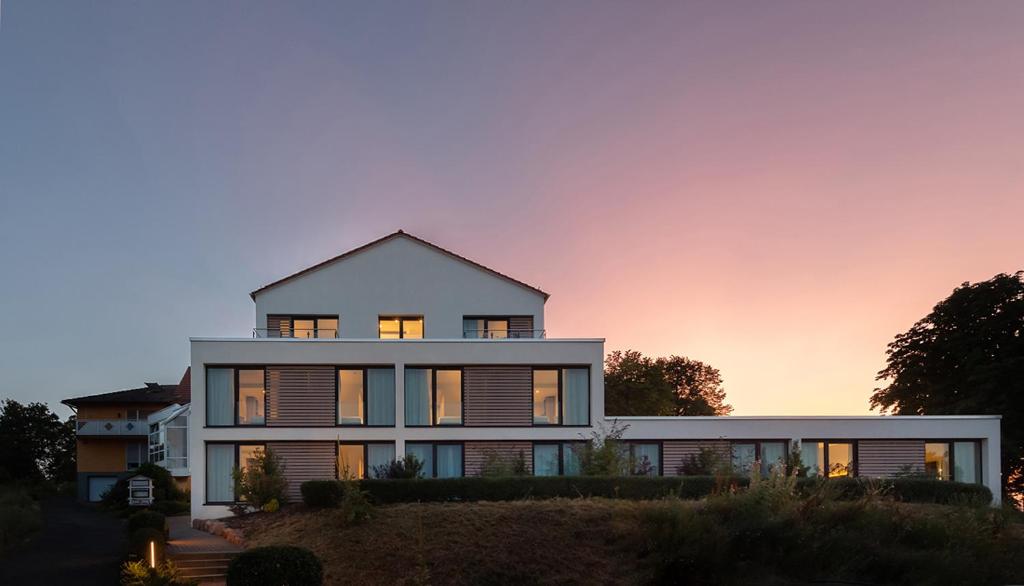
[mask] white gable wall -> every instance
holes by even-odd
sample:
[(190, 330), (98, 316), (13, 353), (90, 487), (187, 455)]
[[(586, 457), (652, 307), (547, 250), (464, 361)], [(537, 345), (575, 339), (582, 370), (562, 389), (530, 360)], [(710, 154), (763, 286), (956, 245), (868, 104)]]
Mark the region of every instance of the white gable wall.
[(424, 338), (461, 338), (463, 315), (533, 315), (535, 329), (544, 329), (544, 299), (542, 295), (432, 249), (405, 237), (399, 236), (326, 266), (273, 287), (256, 295), (256, 328), (265, 328), (267, 314), (299, 315), (304, 314), (339, 315), (339, 336), (343, 338), (378, 338), (378, 315), (424, 315)]

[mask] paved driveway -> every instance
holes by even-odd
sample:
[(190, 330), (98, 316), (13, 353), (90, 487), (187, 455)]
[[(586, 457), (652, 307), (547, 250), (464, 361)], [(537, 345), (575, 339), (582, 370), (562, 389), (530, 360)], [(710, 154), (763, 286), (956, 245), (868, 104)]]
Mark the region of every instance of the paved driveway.
[(7, 553), (0, 561), (0, 584), (12, 586), (31, 585), (96, 585), (111, 586), (119, 583), (120, 565), (126, 554), (125, 521), (76, 502), (71, 497), (55, 497), (42, 502), (43, 527), (41, 532), (33, 541), (18, 549)]

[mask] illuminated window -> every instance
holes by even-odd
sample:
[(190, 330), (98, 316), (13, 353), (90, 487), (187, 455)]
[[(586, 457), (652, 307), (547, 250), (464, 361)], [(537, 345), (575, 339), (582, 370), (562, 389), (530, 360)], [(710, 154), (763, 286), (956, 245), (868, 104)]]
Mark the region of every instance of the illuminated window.
[(435, 421), (437, 425), (462, 425), (462, 370), (435, 370)]
[(265, 425), (265, 396), (264, 369), (238, 369), (237, 373), (238, 385), (237, 416), (236, 425)]
[(338, 471), (340, 479), (361, 479), (366, 477), (364, 450), (364, 444), (339, 444), (338, 467)]
[(559, 370), (533, 370), (533, 420), (535, 425), (556, 425), (560, 423), (559, 395)]
[(509, 337), (509, 318), (464, 318), (463, 323), (463, 337), (474, 339), (479, 338), (504, 339)]
[(338, 423), (342, 425), (362, 425), (364, 421), (364, 373), (363, 369), (353, 370), (339, 369), (338, 374)]
[(953, 480), (957, 482), (972, 483), (980, 483), (980, 444), (975, 441), (962, 441), (950, 442), (925, 442), (925, 455), (924, 470), (927, 475), (939, 480)]
[(427, 369), (406, 367), (405, 372), (405, 424), (409, 426), (462, 425), (462, 369)]
[(853, 442), (817, 442), (805, 439), (801, 444), (801, 454), (802, 464), (808, 468), (808, 474), (832, 477), (855, 476), (855, 451)]
[(262, 454), (264, 447), (261, 445), (243, 445), (238, 445), (238, 461), (237, 466), (242, 471), (250, 470), (256, 464), (258, 456)]
[(424, 331), (423, 316), (381, 316), (379, 319), (379, 335), (380, 339), (422, 339)]
[(588, 425), (590, 420), (589, 368), (564, 368), (562, 369), (534, 369), (533, 374), (533, 420), (535, 425)]
[[(336, 338), (338, 333), (338, 316), (296, 316), (278, 315), (276, 316), (268, 316), (268, 337), (302, 338)], [(276, 329), (272, 328), (274, 323), (278, 324)]]

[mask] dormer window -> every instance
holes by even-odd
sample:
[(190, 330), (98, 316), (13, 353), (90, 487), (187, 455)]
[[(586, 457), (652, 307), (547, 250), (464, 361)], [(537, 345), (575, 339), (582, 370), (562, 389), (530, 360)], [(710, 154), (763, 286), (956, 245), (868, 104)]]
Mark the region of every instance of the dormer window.
[(422, 339), (424, 331), (423, 316), (379, 316), (379, 339)]
[(272, 315), (267, 317), (267, 337), (296, 338), (337, 338), (339, 321), (338, 316), (300, 316)]

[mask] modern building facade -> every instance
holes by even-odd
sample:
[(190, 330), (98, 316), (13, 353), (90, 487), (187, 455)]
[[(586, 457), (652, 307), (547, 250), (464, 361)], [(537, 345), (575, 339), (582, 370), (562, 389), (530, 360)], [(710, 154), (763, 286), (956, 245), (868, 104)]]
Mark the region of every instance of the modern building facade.
[[(189, 370), (177, 385), (149, 383), (142, 387), (67, 399), (61, 402), (76, 412), (76, 434), (77, 495), (79, 500), (95, 502), (121, 478), (126, 476), (144, 462), (150, 461), (151, 426), (166, 425), (165, 416), (180, 409), (189, 402)], [(181, 486), (187, 489), (189, 477), (186, 463), (185, 468), (171, 471)], [(181, 450), (188, 449), (183, 435), (180, 442)]]
[[(192, 477), (192, 517), (224, 517), (235, 500), (231, 470), (246, 466), (256, 451), (270, 447), (283, 461), (291, 498), (298, 499), (301, 482), (346, 474), (364, 477), (401, 455), (414, 454), (425, 463), (424, 476), (446, 477), (478, 474), (489, 456), (520, 457), (532, 474), (574, 474), (576, 465), (572, 446), (613, 421), (604, 416), (603, 339), (547, 337), (544, 322), (545, 292), (400, 231), (253, 291), (256, 321), (251, 337), (191, 339), (192, 393), (188, 450)], [(807, 464), (820, 474), (887, 476), (914, 470), (930, 471), (938, 477), (985, 484), (999, 492), (999, 421), (997, 417), (878, 417), (620, 417), (633, 461), (644, 463), (641, 473), (676, 476), (690, 456), (708, 448), (719, 452), (741, 469), (758, 460), (766, 468), (798, 443)]]

